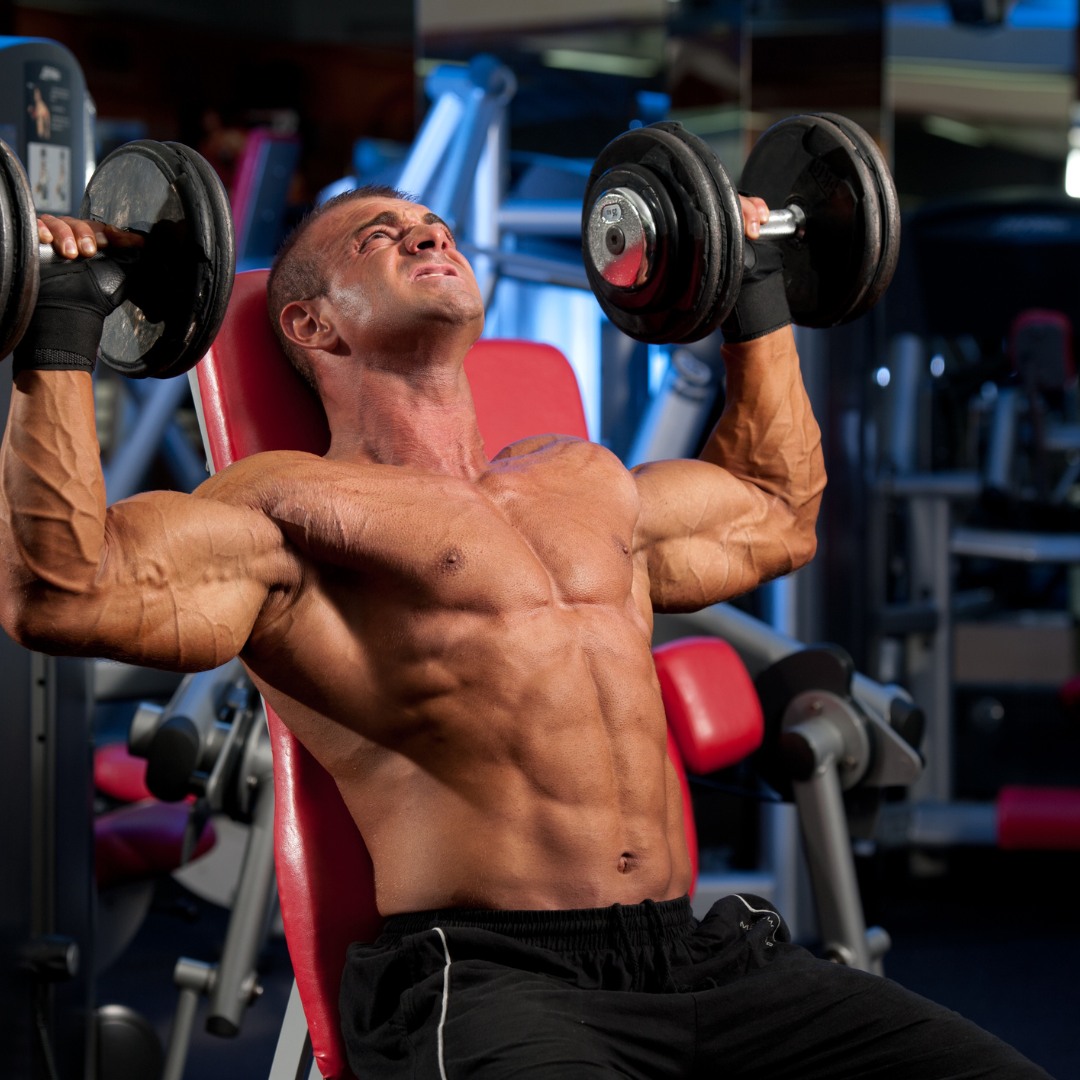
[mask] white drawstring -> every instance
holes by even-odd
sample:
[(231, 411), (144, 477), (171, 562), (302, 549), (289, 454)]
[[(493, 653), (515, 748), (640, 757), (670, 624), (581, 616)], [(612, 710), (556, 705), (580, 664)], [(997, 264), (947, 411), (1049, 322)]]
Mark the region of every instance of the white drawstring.
[(449, 994), (449, 981), (451, 961), (446, 935), (440, 927), (433, 928), (441, 939), (445, 959), (441, 1014), (437, 1032), (437, 1043), (439, 1070), (441, 1080), (448, 1080), (445, 1065), (444, 1033), (448, 1010)]

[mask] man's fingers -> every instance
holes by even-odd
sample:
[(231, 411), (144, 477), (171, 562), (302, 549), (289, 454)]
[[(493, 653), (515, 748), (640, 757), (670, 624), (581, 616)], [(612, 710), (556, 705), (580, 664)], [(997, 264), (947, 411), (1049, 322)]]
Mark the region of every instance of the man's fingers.
[(51, 244), (56, 252), (66, 258), (75, 258), (81, 255), (88, 257), (96, 254), (99, 244), (94, 224), (74, 218), (49, 215), (42, 215), (38, 220), (38, 232), (42, 242)]
[(136, 233), (128, 232), (97, 222), (70, 217), (45, 214), (38, 217), (38, 236), (42, 243), (51, 245), (56, 252), (66, 258), (87, 257), (95, 255), (99, 250), (110, 246), (121, 247), (136, 247), (144, 244), (144, 237)]
[(768, 220), (770, 210), (764, 200), (760, 198), (740, 195), (740, 199), (746, 236), (752, 240), (757, 239), (760, 234), (760, 226)]

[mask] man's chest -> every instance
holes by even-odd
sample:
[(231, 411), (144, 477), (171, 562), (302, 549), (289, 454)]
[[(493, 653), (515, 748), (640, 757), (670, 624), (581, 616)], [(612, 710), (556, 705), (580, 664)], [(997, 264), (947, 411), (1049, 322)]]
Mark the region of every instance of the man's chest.
[[(495, 701), (515, 702), (562, 685), (602, 640), (605, 656), (640, 647), (647, 636), (647, 593), (632, 549), (639, 502), (634, 478), (609, 456), (590, 454), (563, 457), (558, 468), (532, 468), (544, 461), (498, 463), (479, 483), (399, 472), (389, 489), (377, 491), (368, 482), (335, 484), (333, 502), (305, 499), (305, 512), (289, 510), (287, 530), (305, 567), (304, 585), (284, 618), (275, 620), (250, 656), (269, 681), (291, 697), (309, 701), (319, 714), (338, 716), (346, 702), (350, 729), (360, 714), (373, 726), (390, 717), (399, 731), (404, 713), (431, 721), (433, 701), (469, 711), (467, 688), (482, 689), (489, 715)], [(332, 672), (333, 692), (324, 698), (307, 682), (294, 688), (280, 668), (280, 659), (320, 679)]]
[(568, 451), (534, 454), (498, 461), (478, 482), (401, 472), (378, 491), (340, 489), (332, 508), (307, 518), (303, 542), (319, 568), (324, 585), (352, 593), (359, 583), (369, 596), (404, 604), (490, 611), (549, 603), (575, 604), (624, 602), (633, 584), (633, 540), (638, 508), (634, 479), (607, 453), (583, 444)]

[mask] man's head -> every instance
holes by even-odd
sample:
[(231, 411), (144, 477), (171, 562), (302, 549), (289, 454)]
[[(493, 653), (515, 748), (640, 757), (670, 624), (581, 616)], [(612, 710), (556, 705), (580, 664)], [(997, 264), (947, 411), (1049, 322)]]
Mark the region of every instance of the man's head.
[(478, 337), (483, 320), (483, 305), (470, 266), (456, 248), (449, 228), (435, 215), (404, 194), (388, 186), (370, 185), (340, 194), (313, 210), (285, 241), (275, 259), (267, 285), (270, 320), (286, 354), (303, 378), (315, 386), (312, 351), (356, 348), (363, 353), (374, 346), (428, 332), (427, 327), (438, 323), (470, 325)]

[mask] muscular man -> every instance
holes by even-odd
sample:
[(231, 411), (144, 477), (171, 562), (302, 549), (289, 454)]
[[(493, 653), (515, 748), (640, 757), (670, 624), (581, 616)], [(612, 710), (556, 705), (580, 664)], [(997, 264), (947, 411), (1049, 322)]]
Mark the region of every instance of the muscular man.
[[(366, 190), (327, 203), (288, 241), (270, 278), (270, 304), (285, 352), (320, 394), (332, 434), (326, 456), (282, 451), (246, 459), (212, 477), (192, 495), (154, 492), (105, 508), (88, 368), (102, 320), (125, 286), (100, 263), (76, 262), (44, 282), (36, 318), (15, 357), (16, 382), (2, 455), (0, 616), (9, 633), (30, 647), (193, 671), (240, 655), (268, 700), (335, 779), (370, 850), (385, 935), (351, 950), (343, 987), (343, 1025), (357, 1076), (770, 1076), (1044, 1076), (978, 1029), (880, 979), (824, 963), (790, 944), (778, 915), (753, 897), (724, 900), (699, 927), (688, 912), (690, 875), (677, 785), (665, 752), (665, 721), (649, 648), (654, 611), (688, 611), (731, 597), (809, 560), (824, 480), (819, 433), (803, 388), (780, 278), (764, 246), (726, 329), (727, 405), (699, 460), (657, 463), (628, 472), (610, 452), (579, 440), (540, 435), (485, 458), (462, 361), (484, 323), (475, 278), (443, 221), (388, 189)], [(41, 237), (72, 257), (101, 243), (88, 224), (45, 218)], [(749, 239), (767, 212), (759, 200), (743, 200)]]

